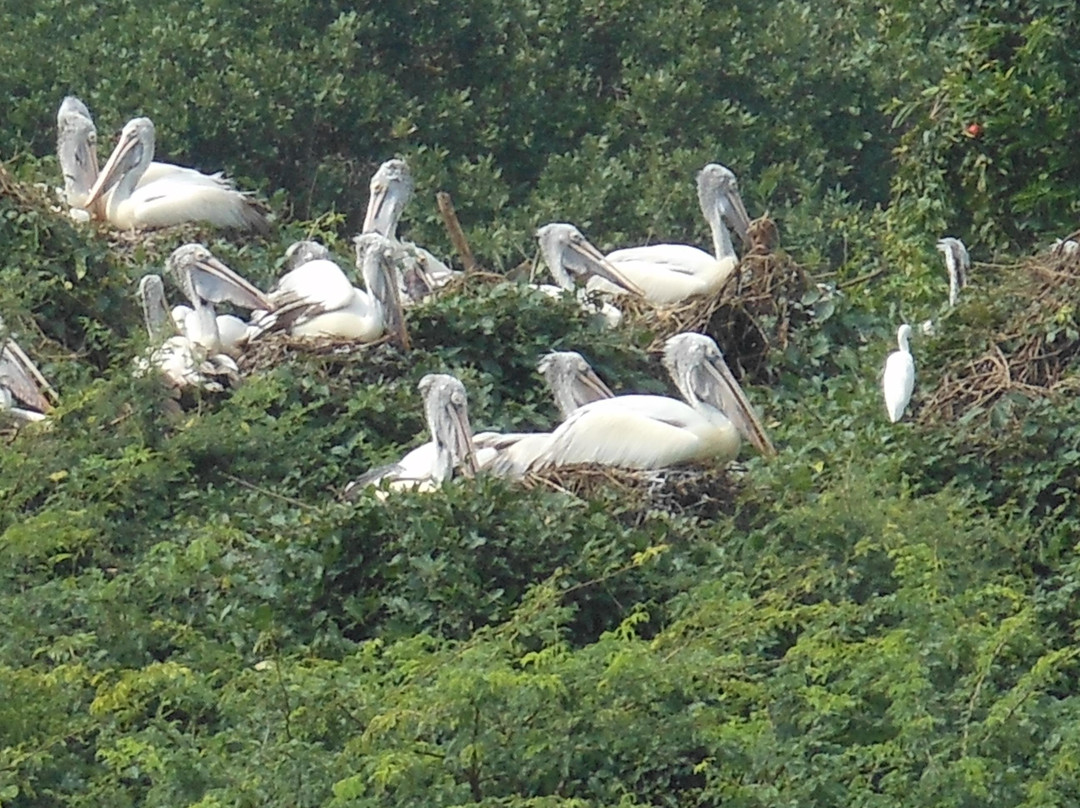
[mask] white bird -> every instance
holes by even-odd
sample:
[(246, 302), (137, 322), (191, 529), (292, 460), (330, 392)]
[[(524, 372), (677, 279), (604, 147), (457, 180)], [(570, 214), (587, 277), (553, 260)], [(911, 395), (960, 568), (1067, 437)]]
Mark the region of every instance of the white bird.
[(912, 330), (908, 324), (901, 324), (897, 333), (898, 350), (890, 353), (886, 360), (882, 382), (886, 411), (891, 422), (895, 423), (901, 419), (912, 395), (915, 378), (915, 363), (909, 348), (909, 341)]
[(373, 232), (356, 238), (356, 262), (367, 285), (367, 291), (355, 287), (325, 249), (314, 242), (298, 242), (290, 247), (286, 257), (286, 267), (294, 267), (283, 276), (270, 296), (271, 309), (253, 320), (259, 334), (275, 330), (287, 330), (291, 336), (303, 338), (328, 337), (359, 342), (372, 342), (386, 333), (392, 333), (404, 349), (409, 345), (396, 284), (391, 276), (392, 242)]
[(619, 269), (609, 262), (597, 248), (587, 241), (576, 227), (567, 223), (551, 223), (537, 228), (536, 235), (543, 258), (557, 285), (541, 284), (532, 287), (551, 297), (561, 297), (565, 291), (575, 291), (575, 297), (584, 311), (598, 314), (606, 326), (615, 327), (621, 322), (622, 312), (611, 303), (598, 299), (598, 293), (594, 292), (591, 297), (586, 288), (575, 289), (575, 278), (588, 280), (594, 277), (600, 278), (621, 292), (641, 296), (645, 293)]
[(970, 258), (966, 247), (961, 240), (953, 237), (944, 237), (937, 242), (936, 249), (944, 254), (950, 284), (949, 297), (949, 304), (950, 308), (957, 304), (960, 292), (966, 284), (967, 273), (970, 268)]
[[(44, 392), (56, 395), (35, 364), (11, 337), (5, 331), (3, 321), (0, 319), (0, 412), (19, 420), (28, 422), (44, 420), (52, 407)], [(16, 402), (25, 405), (16, 407)]]
[(177, 248), (167, 259), (166, 269), (192, 305), (191, 313), (178, 312), (185, 317), (179, 331), (194, 343), (200, 345), (211, 355), (222, 353), (239, 353), (248, 339), (248, 327), (238, 318), (219, 318), (212, 304), (228, 302), (249, 310), (268, 309), (272, 304), (267, 296), (220, 261), (203, 244), (189, 243)]
[[(347, 498), (355, 498), (365, 487), (385, 485), (390, 490), (413, 490), (426, 492), (436, 489), (457, 470), (469, 478), (476, 475), (477, 463), (468, 416), (467, 396), (463, 385), (455, 377), (444, 374), (427, 374), (420, 380), (418, 387), (424, 400), (426, 420), (432, 440), (407, 453), (398, 463), (372, 470), (347, 486), (344, 493)], [(385, 498), (386, 491), (380, 490), (375, 494), (381, 499)]]
[[(739, 264), (724, 219), (745, 240), (749, 219), (738, 191), (736, 176), (727, 168), (717, 164), (707, 164), (699, 173), (697, 179), (699, 204), (712, 233), (714, 251), (712, 255), (698, 248), (681, 244), (657, 244), (616, 250), (606, 256), (608, 261), (641, 290), (645, 299), (657, 305), (675, 304), (692, 297), (717, 295)], [(591, 279), (587, 288), (618, 294), (618, 289), (603, 279)]]
[(383, 163), (372, 177), (368, 204), (361, 234), (378, 233), (392, 241), (400, 247), (394, 258), (399, 284), (404, 300), (411, 302), (418, 301), (445, 285), (459, 273), (453, 270), (427, 250), (411, 242), (399, 241), (396, 230), (401, 216), (414, 193), (415, 184), (407, 163), (401, 159), (392, 159)]
[(685, 401), (657, 395), (624, 395), (592, 402), (574, 411), (552, 434), (548, 445), (532, 465), (533, 469), (584, 463), (591, 463), (639, 469), (657, 469), (688, 462), (707, 460), (723, 463), (735, 458), (743, 435), (766, 456), (776, 452), (714, 341), (702, 334), (682, 333), (667, 339), (663, 360)]
[[(550, 352), (541, 359), (537, 368), (547, 383), (564, 420), (578, 408), (594, 401), (610, 398), (614, 395), (579, 353), (572, 351)], [(473, 436), (480, 468), (497, 476), (513, 478), (521, 477), (548, 445), (552, 433), (506, 433), (484, 432)]]
[(239, 369), (231, 357), (222, 353), (212, 354), (203, 346), (184, 335), (176, 333), (175, 324), (166, 303), (162, 278), (155, 274), (149, 274), (140, 279), (139, 292), (145, 322), (152, 344), (145, 357), (136, 361), (136, 371), (140, 376), (153, 366), (160, 372), (167, 386), (177, 394), (182, 387), (195, 386), (217, 393), (239, 382)]
[(105, 217), (114, 226), (127, 229), (167, 227), (188, 222), (204, 222), (220, 227), (256, 231), (264, 235), (269, 234), (269, 224), (245, 193), (235, 190), (229, 182), (217, 176), (205, 175), (191, 169), (163, 171), (160, 177), (141, 182), (152, 163), (155, 141), (154, 125), (150, 119), (144, 117), (131, 120), (124, 126), (119, 141), (88, 194), (84, 204), (88, 209), (111, 188), (113, 192), (106, 198)]

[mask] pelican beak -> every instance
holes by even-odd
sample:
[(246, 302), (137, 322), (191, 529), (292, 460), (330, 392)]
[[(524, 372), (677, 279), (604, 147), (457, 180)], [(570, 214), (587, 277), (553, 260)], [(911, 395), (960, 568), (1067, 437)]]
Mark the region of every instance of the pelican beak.
[(715, 357), (706, 362), (703, 367), (713, 383), (708, 385), (710, 392), (708, 397), (709, 403), (721, 410), (745, 438), (750, 441), (761, 454), (768, 457), (776, 456), (776, 452), (753, 408), (722, 357)]
[[(54, 400), (58, 400), (58, 396), (55, 390), (50, 386), (33, 361), (22, 350), (13, 339), (9, 338), (5, 341), (0, 341), (0, 357), (4, 353), (8, 353), (22, 372), (31, 376), (41, 390), (48, 392)], [(33, 405), (43, 412), (48, 412), (52, 410), (52, 404), (31, 384), (26, 386), (26, 392)]]
[(737, 189), (732, 188), (720, 194), (720, 211), (722, 216), (736, 232), (742, 241), (746, 241), (750, 221), (740, 194)]
[(564, 252), (563, 261), (567, 268), (575, 274), (584, 275), (596, 275), (605, 279), (630, 293), (641, 297), (645, 296), (643, 290), (630, 280), (615, 266), (594, 246), (587, 239), (574, 237), (570, 241)]
[(610, 398), (615, 397), (613, 393), (590, 367), (585, 371), (576, 373), (576, 382), (584, 388), (595, 394), (595, 398), (600, 399)]
[(400, 348), (404, 351), (410, 350), (411, 345), (405, 321), (404, 313), (389, 251), (381, 247), (370, 247), (375, 250), (378, 263), (378, 281), (370, 290), (382, 306), (388, 332), (394, 336)]
[(126, 133), (122, 136), (88, 194), (84, 207), (88, 209), (120, 180), (125, 173), (138, 163), (141, 156), (141, 150), (138, 138), (134, 134)]
[(368, 205), (361, 233), (377, 232), (385, 237), (391, 237), (391, 220), (392, 206), (387, 202), (390, 198), (388, 184), (384, 182), (377, 182), (372, 184)]
[(476, 476), (479, 466), (472, 438), (472, 432), (466, 408), (452, 405), (450, 411), (451, 420), (454, 432), (454, 454), (463, 475), (470, 478)]
[(273, 304), (262, 291), (258, 289), (214, 256), (210, 255), (196, 259), (193, 266), (226, 284), (226, 294), (216, 294), (206, 299), (216, 303), (228, 300), (240, 306), (252, 309), (262, 309), (269, 310), (273, 308)]

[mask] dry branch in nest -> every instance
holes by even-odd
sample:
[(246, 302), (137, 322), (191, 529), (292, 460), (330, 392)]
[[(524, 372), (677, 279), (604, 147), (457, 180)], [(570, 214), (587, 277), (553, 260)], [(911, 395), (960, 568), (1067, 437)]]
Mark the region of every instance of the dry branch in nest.
[(545, 488), (583, 499), (591, 499), (606, 491), (616, 492), (620, 501), (643, 518), (653, 512), (660, 511), (671, 514), (706, 519), (732, 513), (741, 487), (741, 482), (725, 469), (672, 468), (650, 471), (623, 469), (593, 464), (580, 464), (546, 469), (530, 473), (522, 480), (526, 488)]
[(946, 362), (940, 381), (921, 409), (919, 420), (924, 423), (952, 423), (973, 409), (990, 407), (1007, 393), (1019, 393), (1029, 398), (1045, 396), (1070, 383), (1066, 375), (1080, 351), (1080, 255), (1061, 250), (1033, 257), (1007, 270), (1007, 278), (993, 300), (1006, 308), (1005, 316), (987, 340), (984, 348), (978, 356), (960, 355)]
[(325, 361), (348, 364), (362, 358), (373, 365), (387, 362), (394, 352), (390, 345), (392, 338), (389, 334), (373, 342), (366, 343), (330, 337), (306, 338), (295, 338), (283, 333), (274, 333), (250, 342), (237, 362), (243, 376), (290, 362), (307, 360), (313, 357), (321, 357)]
[(702, 332), (714, 338), (730, 364), (735, 366), (739, 375), (767, 381), (768, 354), (773, 348), (785, 350), (795, 321), (804, 316), (801, 308), (795, 308), (808, 286), (806, 273), (792, 258), (779, 249), (779, 236), (776, 224), (766, 216), (752, 222), (747, 235), (747, 248), (736, 270), (717, 295), (711, 298), (696, 298), (677, 306), (658, 308), (644, 301), (622, 297), (618, 303), (628, 320), (652, 330), (654, 338), (648, 350), (660, 350), (668, 337), (684, 331)]

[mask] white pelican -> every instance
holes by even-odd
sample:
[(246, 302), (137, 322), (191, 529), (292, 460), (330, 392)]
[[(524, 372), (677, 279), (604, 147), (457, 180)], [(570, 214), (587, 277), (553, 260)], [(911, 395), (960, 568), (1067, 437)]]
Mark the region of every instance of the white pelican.
[(248, 195), (236, 190), (219, 176), (210, 176), (188, 169), (179, 172), (172, 170), (164, 171), (162, 176), (140, 183), (152, 163), (155, 133), (152, 121), (145, 117), (131, 120), (123, 128), (120, 139), (83, 203), (89, 208), (111, 188), (113, 192), (107, 197), (105, 215), (108, 221), (118, 227), (130, 229), (166, 227), (188, 222), (204, 222), (220, 227), (256, 231), (264, 235), (269, 233), (268, 222), (252, 203)]
[[(467, 477), (475, 476), (477, 463), (468, 416), (467, 397), (464, 387), (455, 377), (444, 374), (427, 374), (420, 380), (418, 387), (424, 400), (426, 420), (432, 440), (411, 451), (396, 463), (373, 470), (347, 485), (344, 493), (347, 498), (355, 498), (363, 488), (387, 483), (390, 490), (405, 490), (430, 491), (436, 489), (458, 469)], [(381, 499), (385, 497), (385, 490), (375, 494)]]
[(909, 341), (912, 329), (908, 324), (903, 324), (898, 328), (897, 339), (899, 350), (890, 353), (886, 360), (882, 382), (886, 411), (890, 421), (894, 423), (901, 419), (912, 395), (915, 378), (915, 364), (909, 349)]
[[(717, 164), (707, 164), (699, 173), (697, 179), (699, 204), (712, 233), (714, 255), (695, 247), (679, 244), (657, 244), (617, 250), (607, 255), (608, 261), (619, 269), (622, 274), (640, 288), (648, 301), (658, 305), (674, 304), (696, 296), (709, 296), (717, 294), (738, 266), (738, 260), (724, 220), (745, 240), (749, 219), (738, 191), (736, 176), (727, 168)], [(602, 279), (590, 279), (588, 288), (613, 293), (621, 291)]]
[(663, 360), (685, 401), (657, 395), (626, 395), (595, 401), (576, 409), (552, 434), (547, 446), (530, 468), (591, 463), (641, 469), (658, 469), (681, 463), (705, 460), (727, 462), (736, 456), (743, 435), (763, 454), (771, 455), (776, 453), (738, 383), (733, 377), (714, 341), (702, 334), (682, 333), (667, 339)]
[(176, 334), (175, 324), (166, 303), (162, 278), (155, 274), (149, 274), (140, 279), (139, 292), (146, 326), (153, 344), (146, 358), (137, 360), (136, 367), (140, 375), (152, 365), (160, 372), (168, 387), (177, 393), (182, 387), (197, 386), (212, 392), (221, 392), (226, 386), (234, 386), (239, 380), (239, 369), (231, 357), (222, 353), (212, 354), (203, 346), (183, 334)]
[(937, 242), (936, 249), (944, 254), (949, 278), (949, 307), (954, 307), (958, 301), (960, 291), (966, 284), (967, 272), (970, 268), (970, 258), (966, 247), (961, 240), (953, 237), (944, 237)]
[[(4, 332), (4, 324), (0, 319), (0, 412), (22, 421), (41, 421), (52, 408), (43, 391), (53, 392), (38, 368), (12, 338)], [(15, 406), (16, 401), (26, 406)]]
[(248, 339), (248, 327), (238, 318), (220, 317), (214, 312), (213, 303), (231, 302), (238, 306), (251, 310), (268, 308), (272, 305), (267, 296), (220, 261), (203, 244), (189, 243), (174, 250), (167, 260), (166, 268), (193, 307), (190, 312), (178, 311), (173, 314), (183, 316), (183, 323), (178, 326), (182, 334), (211, 354), (239, 352)]
[[(549, 353), (541, 358), (537, 368), (546, 381), (564, 420), (579, 407), (594, 401), (612, 397), (614, 395), (579, 353), (571, 351)], [(480, 468), (500, 477), (520, 478), (550, 442), (551, 433), (506, 433), (484, 432), (473, 436)]]
[(368, 205), (361, 233), (378, 233), (398, 244), (401, 248), (395, 257), (401, 291), (408, 302), (418, 301), (443, 286), (459, 273), (453, 270), (425, 249), (413, 243), (398, 240), (397, 228), (401, 215), (414, 193), (415, 185), (407, 163), (401, 159), (391, 159), (382, 164), (371, 180)]
[(276, 330), (286, 330), (294, 337), (327, 337), (360, 342), (372, 342), (386, 333), (392, 333), (403, 348), (408, 348), (408, 338), (395, 282), (390, 275), (390, 264), (394, 245), (382, 236), (374, 233), (356, 237), (356, 259), (368, 291), (355, 287), (325, 249), (314, 242), (298, 242), (290, 247), (286, 257), (286, 267), (294, 267), (281, 278), (270, 297), (271, 310), (258, 316), (253, 322), (260, 334)]
[[(575, 277), (585, 280), (594, 277), (602, 278), (611, 288), (643, 297), (644, 292), (618, 268), (609, 262), (598, 249), (588, 242), (576, 227), (567, 223), (550, 223), (537, 229), (536, 234), (543, 258), (557, 285), (541, 284), (533, 287), (550, 297), (561, 297), (565, 290), (575, 290)], [(586, 288), (579, 288), (575, 293), (580, 306), (585, 310), (599, 315), (607, 327), (615, 327), (621, 322), (622, 312), (609, 302), (592, 300)]]

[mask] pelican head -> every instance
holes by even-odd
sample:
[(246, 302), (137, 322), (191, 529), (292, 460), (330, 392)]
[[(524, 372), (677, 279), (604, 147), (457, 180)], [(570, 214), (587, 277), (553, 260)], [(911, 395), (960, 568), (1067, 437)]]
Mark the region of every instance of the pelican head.
[(400, 346), (406, 350), (410, 347), (394, 266), (394, 261), (398, 254), (397, 244), (377, 233), (366, 233), (355, 237), (356, 263), (364, 278), (368, 291), (378, 302), (382, 309), (386, 331), (395, 336)]
[(162, 278), (156, 274), (147, 274), (139, 282), (139, 296), (148, 333), (153, 341), (160, 342), (175, 334), (175, 327), (172, 315), (167, 306)]
[(272, 309), (272, 304), (263, 293), (216, 258), (203, 244), (189, 243), (177, 248), (166, 261), (166, 267), (186, 296), (196, 308), (205, 303), (221, 303), (227, 301), (246, 309)]
[(363, 233), (376, 232), (388, 238), (396, 238), (396, 228), (403, 211), (414, 193), (414, 182), (407, 163), (401, 159), (391, 159), (382, 164), (371, 180), (368, 206), (362, 228)]
[(117, 144), (89, 193), (86, 206), (92, 204), (114, 186), (125, 181), (132, 190), (154, 158), (155, 130), (153, 122), (149, 118), (141, 117), (131, 120), (124, 126)]
[(5, 330), (3, 320), (0, 318), (0, 388), (6, 389), (16, 399), (42, 413), (48, 412), (53, 408), (42, 391), (47, 391), (55, 397), (55, 392), (48, 383), (37, 366)]
[(944, 254), (949, 277), (950, 289), (949, 301), (951, 306), (955, 306), (958, 300), (959, 293), (966, 285), (966, 275), (970, 265), (970, 257), (966, 247), (961, 240), (954, 237), (942, 237), (936, 244), (936, 249)]
[(717, 409), (763, 454), (770, 456), (776, 452), (740, 386), (730, 371), (719, 348), (711, 338), (701, 334), (685, 332), (670, 337), (665, 344), (663, 363), (686, 401), (695, 408), (705, 406)]
[(749, 218), (738, 190), (737, 179), (734, 173), (726, 167), (715, 163), (709, 163), (697, 174), (698, 195), (699, 203), (706, 218), (712, 225), (721, 218), (729, 224), (745, 243), (749, 226)]
[(468, 417), (467, 395), (464, 387), (458, 379), (446, 374), (427, 374), (419, 381), (418, 388), (424, 400), (426, 417), (438, 457), (433, 476), (434, 483), (440, 484), (451, 475), (454, 468), (459, 467), (466, 476), (475, 476), (478, 465), (472, 439), (472, 432)]
[(538, 365), (538, 369), (554, 395), (557, 405), (564, 419), (573, 411), (589, 402), (613, 397), (613, 393), (595, 373), (589, 364), (579, 353), (572, 351), (550, 352), (542, 357)]
[(573, 276), (585, 277), (593, 275), (603, 278), (630, 293), (640, 296), (644, 295), (643, 291), (631, 281), (615, 266), (570, 223), (550, 223), (537, 228), (536, 235), (544, 259), (558, 285), (565, 289), (572, 289), (574, 285)]
[(304, 264), (316, 260), (332, 260), (330, 252), (324, 245), (312, 240), (302, 240), (294, 243), (287, 248), (284, 258), (284, 268), (286, 272), (291, 271)]
[(73, 207), (83, 207), (98, 174), (97, 139), (96, 127), (85, 104), (73, 96), (69, 96), (64, 99), (57, 113), (57, 153), (65, 184), (64, 193), (68, 204)]

